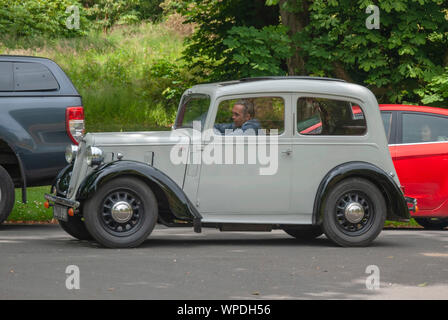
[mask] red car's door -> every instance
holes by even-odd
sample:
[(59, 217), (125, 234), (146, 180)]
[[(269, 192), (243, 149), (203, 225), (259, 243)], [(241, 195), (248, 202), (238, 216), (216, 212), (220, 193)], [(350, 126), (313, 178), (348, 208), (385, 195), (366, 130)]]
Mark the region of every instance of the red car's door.
[(406, 195), (417, 198), (420, 211), (419, 216), (432, 215), (447, 215), (448, 212), (436, 212), (448, 203), (448, 117), (433, 114), (403, 111), (398, 113), (397, 130), (397, 144), (392, 144), (390, 148), (396, 170), (401, 183), (405, 188)]

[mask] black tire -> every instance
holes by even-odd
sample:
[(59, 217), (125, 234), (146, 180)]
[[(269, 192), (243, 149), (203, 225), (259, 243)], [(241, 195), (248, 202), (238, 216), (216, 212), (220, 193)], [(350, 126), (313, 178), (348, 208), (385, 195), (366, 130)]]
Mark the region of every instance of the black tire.
[[(149, 187), (139, 179), (128, 177), (122, 177), (110, 181), (101, 186), (94, 196), (85, 202), (83, 213), (87, 230), (97, 242), (106, 247), (113, 248), (125, 248), (136, 247), (146, 240), (154, 228), (157, 221), (158, 211), (157, 201), (153, 193)], [(120, 213), (118, 209), (122, 210)]]
[(322, 235), (323, 233), (321, 226), (301, 226), (299, 227), (292, 227), (283, 229), (287, 234), (297, 239), (302, 240), (311, 240), (316, 238)]
[(93, 238), (86, 228), (85, 223), (81, 220), (81, 216), (77, 215), (72, 217), (68, 215), (68, 220), (67, 222), (59, 220), (59, 224), (63, 230), (73, 237), (79, 240), (93, 240)]
[(0, 224), (6, 220), (11, 212), (14, 206), (15, 198), (15, 191), (14, 184), (11, 178), (6, 170), (0, 165)]
[(323, 212), (323, 222), (322, 226), (325, 234), (328, 238), (340, 246), (349, 247), (355, 247), (368, 246), (379, 235), (383, 228), (387, 213), (387, 207), (383, 195), (375, 185), (368, 181), (360, 178), (351, 178), (342, 181), (331, 190), (325, 200)]
[(416, 222), (423, 227), (428, 230), (442, 230), (448, 226), (448, 218), (415, 218)]

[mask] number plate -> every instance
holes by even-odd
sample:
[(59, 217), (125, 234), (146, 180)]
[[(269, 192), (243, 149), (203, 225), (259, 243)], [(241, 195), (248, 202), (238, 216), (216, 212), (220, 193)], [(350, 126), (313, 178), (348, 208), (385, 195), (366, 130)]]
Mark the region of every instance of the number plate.
[(68, 221), (68, 208), (66, 207), (55, 205), (54, 204), (53, 211), (53, 215), (55, 219), (60, 220), (66, 222)]

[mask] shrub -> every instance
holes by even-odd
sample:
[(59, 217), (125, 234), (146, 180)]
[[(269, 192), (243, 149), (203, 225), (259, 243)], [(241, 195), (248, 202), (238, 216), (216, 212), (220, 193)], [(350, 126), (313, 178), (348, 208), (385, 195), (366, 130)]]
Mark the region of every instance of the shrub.
[[(23, 36), (70, 37), (84, 35), (89, 26), (85, 16), (85, 12), (79, 2), (75, 0), (24, 0), (20, 1), (8, 0), (0, 0), (0, 34), (3, 37), (11, 37), (15, 38)], [(67, 20), (74, 13), (66, 10), (71, 6), (78, 6), (80, 15), (80, 29), (71, 29), (67, 28)]]

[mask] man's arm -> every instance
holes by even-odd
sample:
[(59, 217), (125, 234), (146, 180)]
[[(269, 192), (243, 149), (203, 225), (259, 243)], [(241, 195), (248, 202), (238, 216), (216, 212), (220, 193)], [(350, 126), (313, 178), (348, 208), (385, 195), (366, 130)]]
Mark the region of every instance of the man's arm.
[(222, 124), (216, 124), (214, 125), (214, 129), (218, 130), (221, 134), (225, 134), (227, 132), (225, 131), (233, 130), (233, 124), (231, 123), (226, 123)]

